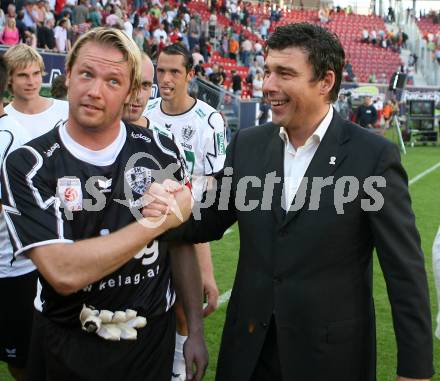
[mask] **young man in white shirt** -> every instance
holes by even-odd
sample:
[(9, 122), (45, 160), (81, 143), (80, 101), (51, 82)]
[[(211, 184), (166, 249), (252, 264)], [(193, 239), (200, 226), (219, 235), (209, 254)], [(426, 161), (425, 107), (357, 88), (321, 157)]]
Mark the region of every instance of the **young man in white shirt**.
[[(8, 364), (8, 369), (15, 380), (24, 380), (30, 339), (32, 329), (33, 307), (33, 300), (36, 294), (37, 276), (34, 266), (30, 260), (24, 257), (13, 261), (13, 250), (7, 230), (5, 217), (2, 208), (2, 193), (0, 187), (0, 298), (3, 306), (0, 312), (0, 360)], [(28, 137), (23, 129), (13, 118), (5, 113), (1, 98), (0, 103), (0, 167), (8, 154), (28, 141)], [(4, 57), (0, 57), (0, 94), (3, 94), (7, 84), (7, 67)]]
[(31, 139), (35, 138), (47, 132), (53, 128), (60, 122), (64, 121), (68, 116), (68, 102), (51, 98), (46, 98), (40, 95), (40, 93), (45, 67), (41, 56), (36, 50), (24, 44), (20, 44), (12, 47), (5, 54), (5, 58), (7, 62), (9, 78), (8, 89), (14, 97), (11, 103), (5, 107), (5, 111), (9, 115), (13, 116), (26, 131)]

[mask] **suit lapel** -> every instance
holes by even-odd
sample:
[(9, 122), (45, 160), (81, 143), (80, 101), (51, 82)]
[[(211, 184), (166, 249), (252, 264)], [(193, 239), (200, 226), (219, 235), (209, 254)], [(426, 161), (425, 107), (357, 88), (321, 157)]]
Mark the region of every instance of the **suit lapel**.
[(284, 178), (284, 146), (283, 142), (279, 136), (279, 128), (275, 124), (274, 127), (273, 132), (268, 142), (268, 148), (263, 166), (265, 172), (262, 177), (262, 181), (264, 181), (266, 175), (272, 172), (279, 178), (281, 178), (279, 182), (274, 184), (271, 202), (271, 208), (276, 220), (278, 224), (281, 224), (284, 218), (284, 211), (282, 210), (280, 200), (281, 200)]
[[(310, 196), (313, 179), (315, 177), (320, 177), (325, 178), (332, 175), (343, 161), (345, 160), (347, 153), (343, 144), (348, 140), (348, 135), (346, 132), (344, 122), (335, 111), (333, 118), (326, 133), (317, 150), (305, 174), (304, 179), (308, 179), (305, 200), (302, 204), (302, 207), (296, 210), (292, 210), (287, 213), (282, 225), (285, 226), (302, 211), (304, 207), (307, 207)], [(293, 204), (294, 206), (297, 196), (294, 197)], [(297, 195), (301, 192), (299, 189)]]

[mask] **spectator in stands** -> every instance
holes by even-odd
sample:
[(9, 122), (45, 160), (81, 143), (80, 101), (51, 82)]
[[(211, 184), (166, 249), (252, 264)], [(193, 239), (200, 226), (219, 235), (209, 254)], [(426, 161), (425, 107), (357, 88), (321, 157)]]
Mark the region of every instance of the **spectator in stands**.
[(37, 16), (34, 8), (34, 4), (32, 0), (26, 0), (26, 2), (23, 10), (24, 12), (24, 16), (23, 21), (25, 25), (27, 28), (31, 28), (36, 31), (36, 20), (37, 20), (36, 16)]
[(1, 44), (7, 45), (9, 46), (18, 44), (20, 41), (19, 31), (17, 27), (16, 26), (16, 22), (14, 18), (8, 18), (7, 21), (6, 25), (1, 34), (0, 41)]
[(43, 26), (37, 28), (37, 47), (41, 49), (49, 50), (53, 50), (56, 46), (55, 42), (54, 29), (54, 21), (53, 19), (49, 19), (47, 20), (46, 20)]
[(203, 65), (204, 61), (204, 57), (200, 54), (200, 49), (198, 45), (196, 45), (193, 49), (192, 55), (194, 64), (195, 63), (200, 63), (200, 61)]
[(121, 26), (122, 22), (121, 18), (116, 14), (116, 10), (114, 6), (111, 6), (110, 13), (105, 19), (105, 23), (107, 26), (114, 27)]
[(24, 18), (24, 11), (22, 10), (20, 10), (17, 15), (16, 22), (17, 29), (19, 30), (20, 41), (23, 42), (25, 37), (25, 33), (26, 27), (23, 20)]
[(375, 29), (372, 29), (370, 33), (370, 42), (374, 45), (376, 45), (377, 41), (377, 34)]
[(86, 21), (89, 17), (89, 9), (87, 5), (87, 0), (79, 0), (79, 4), (74, 7), (72, 13), (72, 24), (75, 25), (85, 23)]
[(239, 43), (235, 38), (231, 37), (229, 39), (229, 58), (234, 59), (232, 60), (237, 60), (237, 56), (239, 49)]
[(235, 69), (234, 68), (231, 72), (232, 76), (231, 81), (232, 79), (232, 90), (234, 95), (241, 95), (242, 85), (242, 79)]
[(219, 70), (219, 66), (218, 64), (214, 64), (212, 67), (212, 72), (209, 76), (209, 81), (218, 86), (221, 86), (223, 83), (223, 77), (220, 73)]
[(166, 43), (168, 39), (168, 37), (167, 33), (164, 29), (165, 27), (163, 22), (161, 22), (158, 28), (154, 30), (153, 35), (153, 37), (157, 39), (159, 42), (162, 37), (164, 43)]
[(367, 27), (364, 27), (362, 31), (362, 35), (361, 42), (368, 43), (369, 41), (369, 33)]
[(7, 9), (6, 17), (10, 18), (14, 18), (14, 20), (17, 16), (16, 9), (16, 5), (13, 3), (9, 3)]
[(38, 0), (35, 7), (34, 6), (34, 10), (35, 8), (36, 22), (38, 28), (38, 25), (42, 25), (44, 22), (46, 13), (45, 0)]
[(252, 49), (253, 48), (252, 43), (249, 39), (250, 38), (246, 38), (242, 41), (241, 46), (241, 62), (243, 66), (250, 66), (250, 61)]
[(365, 128), (373, 128), (378, 118), (377, 111), (372, 102), (372, 97), (367, 95), (368, 96), (364, 96), (364, 102), (359, 107), (356, 114), (356, 123)]
[(33, 29), (31, 28), (27, 28), (24, 33), (24, 43), (31, 47), (35, 49), (37, 48), (37, 40), (36, 35)]
[(258, 69), (255, 77), (252, 82), (252, 97), (261, 99), (263, 96), (263, 75), (260, 69)]
[(201, 33), (200, 24), (197, 22), (195, 17), (191, 17), (190, 22), (188, 26), (188, 37), (189, 49), (192, 50), (195, 46), (199, 44), (200, 34)]
[(54, 35), (56, 47), (57, 51), (61, 53), (65, 53), (70, 50), (70, 43), (67, 37), (67, 26), (66, 28), (67, 20), (64, 18), (59, 21), (58, 26), (55, 27), (54, 31)]
[(101, 26), (102, 18), (101, 14), (98, 11), (96, 6), (92, 6), (90, 9), (89, 14), (89, 19), (91, 22), (91, 27), (93, 28)]
[(217, 24), (217, 17), (215, 13), (215, 10), (212, 10), (211, 13), (210, 17), (209, 15), (208, 28), (209, 38), (212, 39), (216, 38), (215, 37), (215, 33)]
[(356, 82), (356, 77), (353, 71), (353, 70), (351, 62), (347, 59), (346, 62), (345, 67), (344, 65), (343, 76), (344, 80), (348, 82)]
[(329, 16), (329, 10), (326, 4), (321, 5), (318, 12), (318, 17), (321, 23), (328, 23), (330, 19)]
[[(194, 73), (195, 77), (206, 80), (206, 75), (205, 70), (202, 65), (203, 65), (203, 60), (199, 60), (197, 64), (194, 67)], [(197, 62), (196, 60), (195, 62)]]
[(0, 8), (0, 35), (1, 33), (2, 32), (6, 25), (6, 17), (4, 12), (3, 9)]
[(55, 77), (52, 81), (51, 92), (52, 97), (56, 99), (63, 100), (67, 100), (67, 88), (65, 83), (66, 79), (65, 75), (60, 75)]

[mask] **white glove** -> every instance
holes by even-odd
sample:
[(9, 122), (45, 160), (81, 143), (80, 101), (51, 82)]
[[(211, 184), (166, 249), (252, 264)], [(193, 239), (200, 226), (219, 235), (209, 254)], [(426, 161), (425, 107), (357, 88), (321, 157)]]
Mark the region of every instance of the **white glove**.
[(147, 323), (146, 317), (137, 316), (137, 311), (129, 309), (125, 311), (119, 311), (113, 312), (106, 310), (99, 311), (84, 305), (80, 314), (80, 318), (82, 329), (88, 332), (96, 334), (106, 340), (118, 341), (122, 339), (127, 340), (137, 340), (137, 329), (145, 327)]

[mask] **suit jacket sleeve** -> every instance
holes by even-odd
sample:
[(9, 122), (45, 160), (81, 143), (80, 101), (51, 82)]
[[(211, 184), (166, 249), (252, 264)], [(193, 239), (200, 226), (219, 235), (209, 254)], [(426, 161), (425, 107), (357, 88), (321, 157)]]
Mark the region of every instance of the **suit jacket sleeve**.
[(368, 213), (371, 227), (380, 263), (385, 279), (392, 310), (393, 322), (398, 346), (397, 375), (413, 378), (430, 378), (433, 374), (433, 350), (431, 320), (427, 280), (423, 255), (420, 242), (420, 237), (415, 224), (415, 217), (411, 207), (411, 202), (408, 189), (407, 176), (401, 164), (398, 150), (395, 145), (387, 144), (383, 150), (375, 172), (376, 176), (383, 176), (386, 180), (386, 185), (381, 192), (384, 198), (384, 203), (380, 211)]
[(193, 207), (193, 213), (188, 222), (182, 225), (178, 228), (170, 231), (163, 235), (162, 239), (168, 241), (182, 241), (192, 243), (208, 242), (222, 238), (224, 233), (237, 219), (235, 207), (235, 191), (234, 184), (235, 174), (233, 173), (234, 155), (236, 148), (239, 132), (236, 132), (227, 148), (225, 163), (223, 169), (213, 176), (214, 178), (212, 189), (205, 193), (201, 202), (196, 201)]

